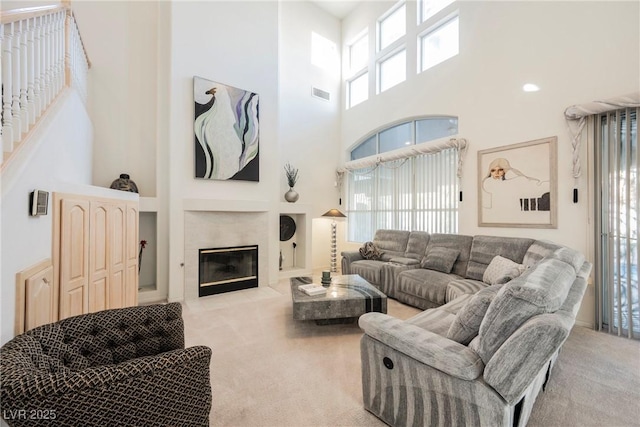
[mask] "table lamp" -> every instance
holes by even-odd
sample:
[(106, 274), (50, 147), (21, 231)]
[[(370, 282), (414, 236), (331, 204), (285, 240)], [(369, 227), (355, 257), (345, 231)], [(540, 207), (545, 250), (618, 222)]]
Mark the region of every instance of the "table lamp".
[(332, 218), (331, 231), (331, 245), (330, 264), (331, 272), (337, 272), (336, 253), (337, 252), (336, 247), (336, 218), (343, 218), (347, 216), (337, 209), (332, 209), (321, 215), (324, 217), (328, 217)]

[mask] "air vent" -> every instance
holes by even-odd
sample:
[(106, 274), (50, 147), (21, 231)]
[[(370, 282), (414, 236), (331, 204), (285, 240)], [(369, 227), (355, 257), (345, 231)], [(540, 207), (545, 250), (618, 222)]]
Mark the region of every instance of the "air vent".
[(328, 101), (330, 101), (330, 97), (331, 97), (330, 93), (321, 89), (314, 87), (312, 87), (312, 96)]

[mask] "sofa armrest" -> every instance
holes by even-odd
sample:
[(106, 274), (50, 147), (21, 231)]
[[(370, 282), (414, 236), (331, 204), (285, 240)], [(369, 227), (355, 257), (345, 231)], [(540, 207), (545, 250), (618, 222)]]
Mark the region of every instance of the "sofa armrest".
[(468, 347), (414, 325), (408, 324), (403, 321), (381, 313), (366, 313), (359, 318), (359, 326), (369, 336), (423, 363), (448, 374), (464, 380), (474, 380), (482, 374), (484, 365), (479, 355)]
[(341, 265), (341, 270), (342, 274), (351, 274), (350, 267), (351, 263), (355, 261), (362, 260), (364, 259), (361, 254), (357, 251), (341, 251), (342, 258)]
[(30, 398), (37, 399), (46, 399), (65, 394), (84, 393), (90, 389), (104, 389), (105, 393), (109, 393), (109, 389), (117, 387), (119, 383), (126, 383), (137, 377), (158, 375), (160, 371), (173, 369), (177, 366), (187, 366), (201, 363), (206, 366), (206, 375), (210, 375), (208, 367), (211, 356), (211, 349), (205, 346), (195, 346), (184, 349), (174, 350), (166, 353), (129, 360), (118, 364), (98, 366), (75, 371), (66, 370), (55, 373), (38, 372), (33, 375), (21, 378), (19, 382), (14, 381), (13, 384), (3, 384), (3, 398), (5, 391), (10, 396), (27, 392)]

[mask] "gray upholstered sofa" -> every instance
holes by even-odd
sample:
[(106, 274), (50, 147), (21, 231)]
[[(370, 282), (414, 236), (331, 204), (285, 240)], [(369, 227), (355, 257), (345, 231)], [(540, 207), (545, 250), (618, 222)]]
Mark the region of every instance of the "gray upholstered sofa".
[[(489, 285), (482, 280), (485, 270), (495, 256), (499, 255), (529, 268), (561, 246), (550, 242), (531, 239), (491, 236), (476, 236), (445, 234), (429, 234), (421, 231), (377, 230), (372, 242), (381, 252), (381, 259), (364, 259), (359, 251), (342, 251), (342, 274), (358, 274), (378, 288), (389, 297), (422, 309), (441, 306), (462, 294), (472, 294)], [(429, 267), (430, 254), (439, 249), (459, 251), (449, 272), (446, 268), (434, 269)]]
[(11, 426), (200, 426), (208, 426), (212, 400), (210, 378), (211, 349), (204, 346), (185, 347), (181, 303), (171, 303), (109, 310), (77, 316), (35, 328), (15, 337), (0, 349), (0, 393), (3, 419)]
[[(380, 313), (368, 313), (360, 317), (359, 324), (364, 333), (361, 343), (363, 399), (365, 408), (392, 426), (426, 425), (433, 426), (525, 426), (537, 395), (545, 385), (557, 356), (575, 321), (592, 266), (581, 254), (571, 249), (547, 242), (505, 239), (485, 236), (450, 236), (471, 248), (457, 271), (464, 274), (448, 273), (449, 279), (429, 271), (419, 276), (420, 264), (402, 260), (412, 252), (392, 253), (387, 261), (380, 261), (378, 270), (367, 260), (369, 279), (378, 271), (382, 285), (401, 297), (424, 305), (435, 306), (405, 321)], [(500, 254), (529, 267), (516, 277), (500, 277), (488, 285), (473, 277), (484, 278), (494, 256)], [(401, 286), (403, 277), (409, 273), (414, 286), (424, 288), (419, 291)], [(474, 292), (459, 286), (461, 280), (475, 281), (479, 289)], [(446, 235), (438, 235), (435, 240), (430, 236), (429, 241), (443, 243)], [(353, 255), (346, 262), (350, 268), (358, 263)], [(436, 280), (435, 289), (429, 290), (431, 278)], [(386, 275), (396, 273), (395, 282)], [(420, 277), (428, 281), (417, 284)], [(385, 232), (375, 236), (389, 235)]]

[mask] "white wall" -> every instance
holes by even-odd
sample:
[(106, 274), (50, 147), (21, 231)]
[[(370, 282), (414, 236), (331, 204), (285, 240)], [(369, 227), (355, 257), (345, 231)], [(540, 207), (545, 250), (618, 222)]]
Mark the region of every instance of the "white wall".
[(168, 91), (168, 87), (158, 88), (158, 74), (163, 71), (159, 66), (159, 30), (158, 25), (159, 3), (154, 1), (111, 2), (107, 1), (77, 1), (72, 4), (85, 47), (92, 64), (89, 76), (89, 110), (95, 129), (95, 141), (93, 182), (97, 185), (108, 187), (121, 173), (128, 173), (138, 187), (141, 196), (156, 197), (156, 173), (158, 133), (157, 126), (158, 102), (163, 90)]
[[(466, 159), (462, 183), (464, 202), (460, 204), (460, 233), (532, 237), (551, 240), (574, 248), (591, 256), (593, 234), (592, 209), (587, 200), (587, 189), (593, 179), (585, 172), (579, 181), (580, 199), (576, 205), (572, 201), (573, 180), (570, 137), (563, 116), (564, 109), (571, 105), (621, 95), (640, 90), (640, 73), (639, 4), (635, 2), (475, 2), (460, 2), (460, 55), (418, 75), (409, 65), (407, 81), (344, 112), (342, 118), (342, 144), (344, 156), (351, 145), (375, 128), (404, 117), (427, 114), (451, 114), (459, 117), (459, 136), (468, 139), (470, 146)], [(558, 229), (479, 228), (477, 224), (477, 154), (479, 150), (547, 137), (558, 136)], [(386, 10), (388, 3), (365, 2), (343, 22), (343, 35), (347, 41)], [(593, 323), (593, 287), (589, 288), (579, 319)], [(520, 88), (527, 82), (537, 83), (542, 89), (536, 93), (524, 93)], [(585, 166), (589, 147), (584, 144), (581, 153)], [(409, 8), (415, 8), (415, 3), (408, 3)]]
[[(280, 169), (275, 171), (278, 175), (279, 199), (284, 202), (283, 194), (289, 189), (283, 167), (288, 162), (299, 170), (299, 179), (294, 189), (301, 195), (298, 202), (311, 205), (312, 232), (312, 256), (312, 265), (314, 269), (328, 268), (329, 261), (330, 220), (319, 216), (330, 209), (338, 208), (339, 196), (335, 183), (335, 171), (340, 162), (340, 130), (341, 82), (340, 63), (341, 29), (340, 21), (309, 1), (287, 1), (280, 3), (279, 36), (279, 112), (279, 153)], [(336, 44), (336, 63), (323, 68), (311, 63), (312, 31)], [(331, 93), (330, 101), (311, 97), (311, 87), (316, 87)]]
[[(269, 266), (269, 277), (260, 279), (266, 283), (277, 279), (278, 263), (278, 218), (280, 165), (278, 152), (278, 5), (274, 2), (221, 2), (176, 2), (171, 4), (171, 72), (170, 81), (171, 103), (169, 107), (170, 125), (168, 146), (160, 148), (169, 152), (169, 224), (170, 228), (169, 271), (169, 300), (181, 300), (184, 294), (184, 273), (181, 265), (184, 261), (184, 219), (183, 200), (190, 199), (263, 201), (269, 205), (269, 256), (265, 261)], [(194, 180), (193, 93), (193, 76), (197, 76), (257, 93), (260, 98), (260, 182)]]
[[(21, 157), (19, 162), (9, 163), (10, 167), (3, 169), (1, 219), (2, 244), (1, 259), (1, 333), (0, 342), (3, 343), (13, 337), (15, 309), (15, 287), (16, 273), (52, 256), (52, 191), (69, 191), (69, 184), (91, 184), (92, 127), (84, 105), (76, 92), (69, 89), (62, 94), (60, 99), (51, 106), (47, 114), (28, 142), (34, 146), (16, 154)], [(50, 191), (49, 214), (45, 216), (33, 217), (28, 216), (28, 205), (29, 195), (34, 189)]]

